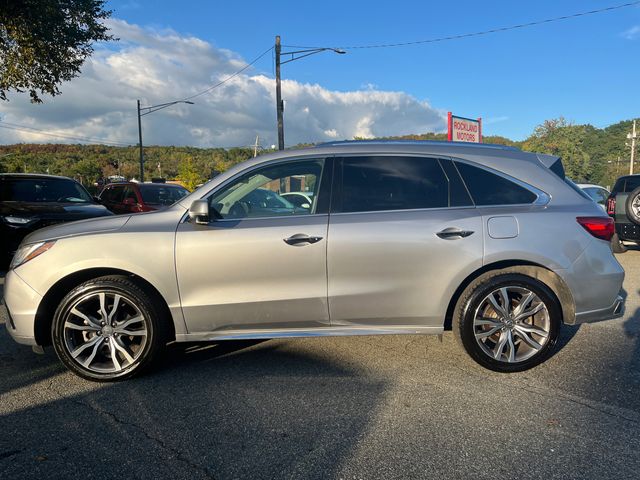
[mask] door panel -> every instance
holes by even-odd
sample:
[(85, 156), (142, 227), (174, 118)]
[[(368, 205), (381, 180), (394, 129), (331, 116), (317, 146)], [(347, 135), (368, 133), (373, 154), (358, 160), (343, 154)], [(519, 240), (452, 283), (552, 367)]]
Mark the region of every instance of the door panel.
[[(474, 208), (446, 209), (332, 214), (329, 228), (328, 259), (328, 285), (329, 305), (332, 325), (403, 325), (442, 326), (449, 300), (464, 278), (482, 265), (483, 241), (483, 227), (481, 219)], [(459, 228), (468, 236), (441, 238), (436, 234), (448, 228)]]
[[(179, 225), (176, 241), (176, 266), (184, 315), (190, 333), (234, 329), (305, 328), (329, 325), (326, 273), (326, 246), (328, 214), (290, 217), (214, 221), (207, 227), (187, 222)], [(321, 238), (313, 243), (287, 244), (284, 240), (297, 234)]]

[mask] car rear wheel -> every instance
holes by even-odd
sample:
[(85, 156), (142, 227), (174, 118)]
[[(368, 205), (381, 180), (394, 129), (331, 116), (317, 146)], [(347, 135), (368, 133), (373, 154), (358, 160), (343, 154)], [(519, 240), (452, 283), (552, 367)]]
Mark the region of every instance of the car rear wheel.
[(548, 357), (556, 343), (562, 317), (560, 305), (552, 291), (540, 281), (522, 274), (512, 273), (483, 275), (469, 285), (462, 294), (456, 309), (454, 325), (455, 332), (468, 354), (480, 365), (498, 372), (514, 372), (526, 370), (539, 364)]
[(619, 237), (617, 233), (614, 233), (612, 237), (611, 242), (612, 251), (615, 253), (625, 253), (628, 249), (622, 242)]
[(108, 276), (88, 281), (73, 289), (62, 301), (55, 312), (52, 328), (52, 338), (55, 351), (62, 362), (74, 373), (86, 379), (97, 381), (110, 381), (128, 378), (141, 372), (148, 367), (166, 342), (167, 320), (160, 309), (155, 306), (150, 295), (141, 287), (126, 277)]

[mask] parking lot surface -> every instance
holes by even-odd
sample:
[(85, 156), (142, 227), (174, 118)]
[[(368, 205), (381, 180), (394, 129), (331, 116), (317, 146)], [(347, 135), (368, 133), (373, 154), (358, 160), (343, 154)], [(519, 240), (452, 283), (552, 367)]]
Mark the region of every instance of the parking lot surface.
[(472, 362), (447, 333), (442, 343), (435, 337), (410, 336), (351, 337), (172, 346), (157, 369), (141, 378), (114, 384), (89, 383), (65, 371), (50, 348), (41, 357), (12, 341), (0, 320), (0, 478), (185, 478), (335, 478), (348, 479), (389, 478), (546, 478), (640, 478), (640, 251), (630, 251), (618, 257), (626, 271), (627, 310), (623, 319), (563, 329), (559, 351), (543, 365), (523, 373), (506, 375), (486, 371)]

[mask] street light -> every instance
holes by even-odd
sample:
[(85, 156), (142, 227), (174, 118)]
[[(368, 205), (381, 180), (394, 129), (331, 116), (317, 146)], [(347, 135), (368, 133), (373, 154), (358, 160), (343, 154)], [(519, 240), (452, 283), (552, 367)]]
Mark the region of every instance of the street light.
[(193, 105), (193, 102), (184, 100), (175, 101), (146, 107), (140, 107), (140, 100), (137, 100), (138, 125), (139, 133), (139, 145), (140, 167), (140, 182), (144, 182), (144, 160), (142, 138), (141, 117), (170, 106), (181, 103)]
[[(281, 84), (280, 65), (304, 58), (308, 56), (326, 51), (332, 51), (338, 54), (344, 54), (347, 52), (340, 49), (327, 47), (321, 48), (313, 48), (288, 52), (281, 52), (281, 40), (279, 34), (275, 39), (275, 55), (276, 77), (276, 106), (277, 116), (278, 138), (278, 150), (284, 150), (284, 136), (283, 115), (284, 107), (281, 92)], [(291, 55), (290, 59), (281, 62), (281, 55)]]

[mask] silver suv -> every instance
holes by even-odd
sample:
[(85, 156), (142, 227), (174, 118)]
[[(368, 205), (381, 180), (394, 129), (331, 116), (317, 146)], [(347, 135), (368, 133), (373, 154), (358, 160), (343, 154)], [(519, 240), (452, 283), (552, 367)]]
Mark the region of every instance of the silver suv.
[[(391, 142), (367, 141), (336, 143), (266, 155), (236, 166), (163, 211), (90, 220), (42, 229), (24, 240), (5, 279), (5, 300), (9, 315), (8, 330), (17, 342), (37, 346), (52, 345), (63, 363), (81, 377), (102, 381), (127, 378), (147, 368), (167, 342), (210, 341), (288, 337), (387, 334), (440, 334), (450, 327), (470, 356), (485, 368), (505, 372), (523, 371), (543, 361), (553, 350), (561, 325), (616, 318), (624, 312), (620, 291), (625, 273), (610, 251), (613, 221), (565, 177), (561, 159), (500, 146), (431, 142)], [(304, 194), (310, 202), (292, 203), (290, 193)]]

